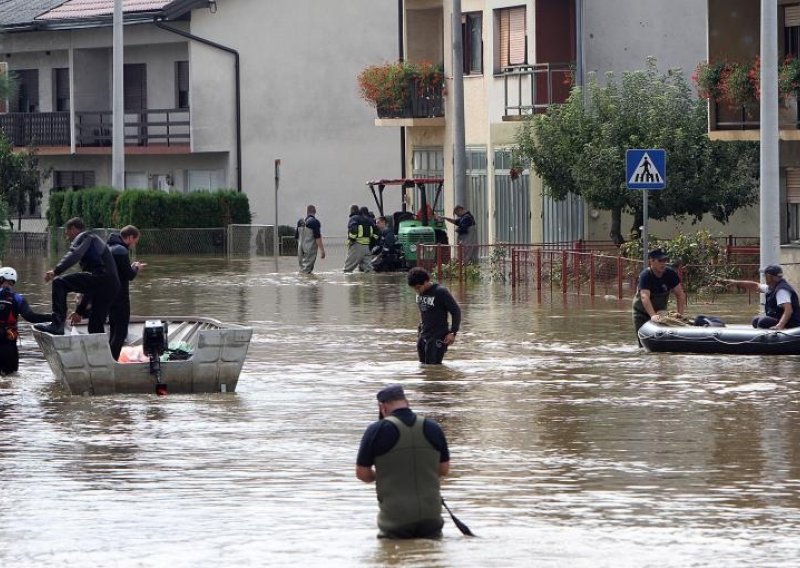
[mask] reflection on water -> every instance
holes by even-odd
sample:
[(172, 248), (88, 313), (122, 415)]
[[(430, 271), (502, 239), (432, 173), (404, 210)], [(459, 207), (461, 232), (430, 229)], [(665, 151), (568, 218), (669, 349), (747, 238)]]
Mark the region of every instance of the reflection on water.
[[(422, 368), (415, 360), (416, 307), (403, 275), (296, 274), (294, 259), (271, 260), (152, 257), (131, 290), (135, 314), (201, 315), (253, 325), (254, 335), (237, 393), (228, 395), (70, 397), (56, 384), (29, 333), (23, 334), (21, 373), (0, 379), (0, 563), (5, 566), (241, 566), (632, 566), (742, 565), (793, 566), (800, 554), (796, 532), (800, 523), (800, 392), (796, 356), (751, 357), (645, 354), (634, 345), (628, 302), (546, 295), (540, 305), (535, 291), (492, 284), (450, 286), (465, 311), (463, 330), (441, 367)], [(354, 479), (354, 460), (361, 432), (375, 416), (374, 392), (391, 380), (404, 383), (414, 408), (441, 421), (452, 445), (452, 474), (442, 489), (454, 512), (483, 538), (466, 540), (448, 520), (441, 542), (376, 540), (374, 488)], [(50, 294), (40, 277), (54, 259), (4, 258), (20, 272), (19, 288), (34, 306), (46, 307)], [(743, 323), (754, 309), (740, 295), (700, 309)]]

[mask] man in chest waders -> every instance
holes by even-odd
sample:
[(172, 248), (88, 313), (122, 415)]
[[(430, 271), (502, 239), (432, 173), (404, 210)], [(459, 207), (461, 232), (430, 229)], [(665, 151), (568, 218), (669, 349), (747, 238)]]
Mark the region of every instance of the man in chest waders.
[(316, 218), (316, 207), (308, 204), (306, 217), (298, 221), (295, 236), (297, 243), (297, 251), (299, 267), (301, 272), (311, 274), (313, 271), (316, 260), (318, 250), (322, 259), (326, 257), (321, 232), (321, 224)]
[(363, 434), (357, 457), (356, 477), (366, 483), (376, 482), (376, 491), (379, 504), (378, 525), (378, 538), (440, 538), (443, 524), (440, 479), (449, 473), (449, 450), (443, 430), (436, 422), (416, 415), (410, 408), (401, 385), (390, 385), (378, 392), (379, 420), (371, 424)]
[(669, 258), (663, 249), (652, 250), (648, 256), (650, 266), (640, 273), (636, 294), (633, 301), (633, 318), (636, 336), (640, 346), (638, 331), (649, 319), (657, 323), (660, 317), (657, 312), (667, 309), (670, 293), (675, 294), (677, 305), (676, 311), (679, 317), (683, 316), (686, 305), (686, 296), (681, 284), (679, 276), (676, 271), (667, 265)]

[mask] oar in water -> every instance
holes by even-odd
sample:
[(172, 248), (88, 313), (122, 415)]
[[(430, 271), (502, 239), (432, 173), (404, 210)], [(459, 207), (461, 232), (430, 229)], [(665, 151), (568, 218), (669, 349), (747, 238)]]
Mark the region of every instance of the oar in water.
[(470, 530), (468, 526), (457, 518), (453, 513), (442, 497), (442, 504), (449, 514), (454, 523), (463, 535), (468, 536), (475, 537), (476, 535)]

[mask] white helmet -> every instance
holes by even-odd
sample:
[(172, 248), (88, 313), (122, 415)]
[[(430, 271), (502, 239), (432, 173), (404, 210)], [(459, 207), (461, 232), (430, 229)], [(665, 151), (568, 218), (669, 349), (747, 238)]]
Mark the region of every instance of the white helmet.
[(10, 281), (17, 282), (17, 274), (16, 270), (11, 267), (2, 267), (0, 270), (0, 278)]

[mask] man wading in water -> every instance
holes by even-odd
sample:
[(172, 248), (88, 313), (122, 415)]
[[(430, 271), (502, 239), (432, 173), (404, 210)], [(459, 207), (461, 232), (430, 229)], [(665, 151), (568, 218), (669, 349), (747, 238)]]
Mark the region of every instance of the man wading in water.
[(449, 450), (444, 432), (436, 422), (416, 415), (410, 408), (402, 386), (397, 384), (388, 386), (377, 393), (380, 420), (371, 424), (363, 434), (357, 457), (356, 477), (366, 483), (376, 482), (376, 491), (379, 504), (378, 526), (380, 530), (378, 538), (440, 538), (443, 524), (440, 479), (449, 473)]
[(637, 290), (633, 303), (633, 319), (637, 340), (641, 346), (638, 334), (639, 329), (649, 320), (656, 322), (660, 319), (658, 312), (667, 309), (670, 292), (675, 293), (677, 304), (677, 315), (682, 317), (686, 307), (686, 296), (676, 271), (667, 265), (669, 258), (663, 249), (658, 248), (649, 253), (649, 267), (640, 273)]

